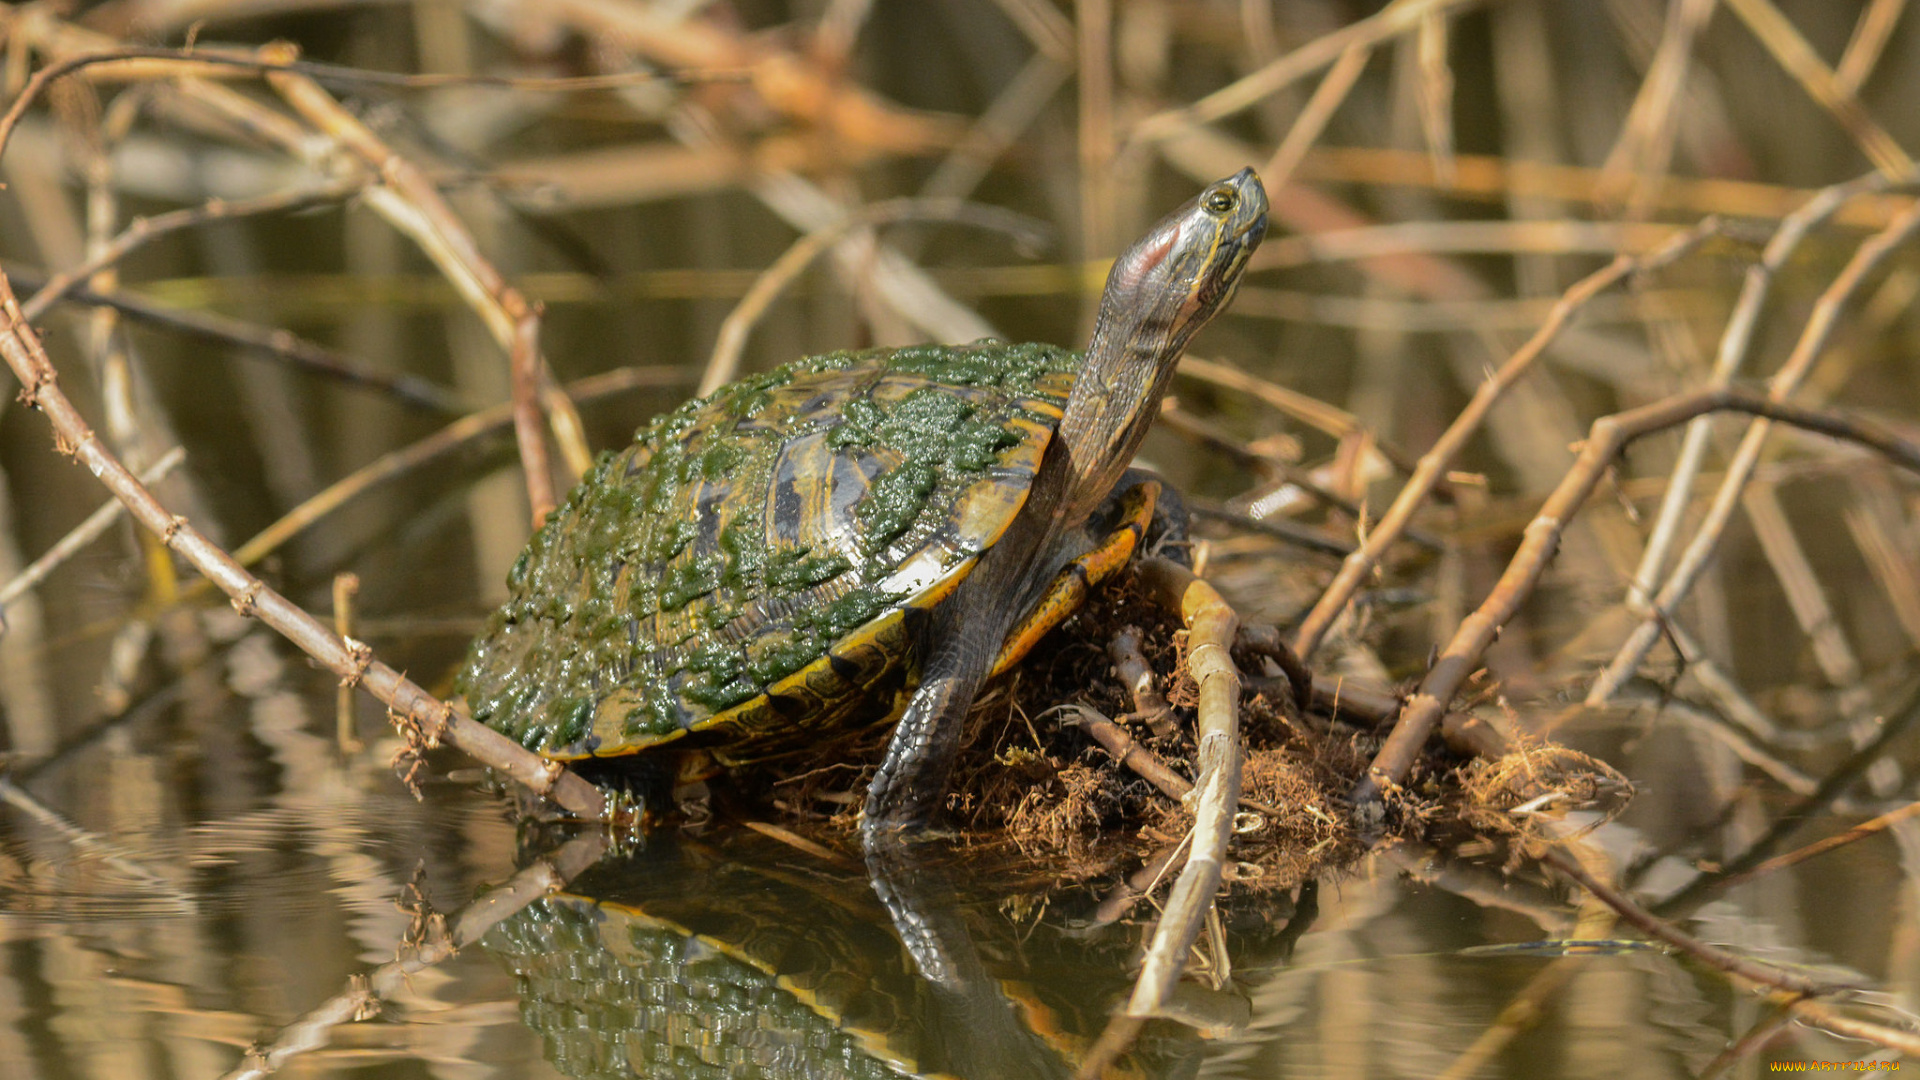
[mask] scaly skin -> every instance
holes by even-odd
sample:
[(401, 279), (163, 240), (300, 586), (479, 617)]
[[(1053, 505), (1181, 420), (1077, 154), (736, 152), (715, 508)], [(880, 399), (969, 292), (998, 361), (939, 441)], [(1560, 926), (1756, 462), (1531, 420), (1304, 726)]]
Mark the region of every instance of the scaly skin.
[(922, 681), (896, 728), (867, 794), (862, 830), (870, 851), (929, 823), (939, 804), (957, 751), (963, 719), (1009, 632), (1075, 552), (1069, 541), (1114, 488), (1148, 429), (1185, 344), (1230, 301), (1249, 256), (1265, 234), (1268, 200), (1251, 168), (1214, 184), (1165, 218), (1117, 259), (1106, 285), (1084, 369), (1075, 383), (1057, 433), (1048, 447), (1023, 510), (955, 592), (932, 613), (925, 636)]

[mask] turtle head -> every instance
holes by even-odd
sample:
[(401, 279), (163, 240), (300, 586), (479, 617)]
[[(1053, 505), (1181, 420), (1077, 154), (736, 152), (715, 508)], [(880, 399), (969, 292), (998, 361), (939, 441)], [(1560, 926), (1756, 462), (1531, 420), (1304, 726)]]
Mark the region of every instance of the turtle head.
[(1102, 351), (1102, 345), (1129, 354), (1127, 367), (1172, 365), (1189, 339), (1230, 301), (1249, 258), (1265, 234), (1269, 204), (1262, 182), (1250, 167), (1210, 185), (1193, 199), (1164, 218), (1117, 259), (1107, 280), (1090, 354)]
[(1250, 167), (1213, 184), (1163, 219), (1117, 259), (1109, 275), (1093, 336), (1058, 430), (1053, 455), (1061, 458), (1066, 480), (1055, 509), (1060, 522), (1077, 526), (1110, 492), (1150, 427), (1182, 350), (1190, 338), (1225, 307), (1266, 227), (1269, 202), (1259, 178)]

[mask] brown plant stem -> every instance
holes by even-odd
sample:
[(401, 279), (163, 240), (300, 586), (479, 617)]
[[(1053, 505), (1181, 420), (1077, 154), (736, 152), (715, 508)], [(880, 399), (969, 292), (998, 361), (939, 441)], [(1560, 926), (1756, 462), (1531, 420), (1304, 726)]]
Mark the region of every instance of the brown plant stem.
[[(23, 593), (34, 587), (48, 575), (112, 526), (125, 512), (125, 505), (115, 499), (110, 499), (11, 580), (0, 586), (0, 636), (6, 633), (5, 607)], [(184, 448), (174, 447), (140, 474), (140, 482), (147, 484), (156, 483), (174, 470), (185, 458)]]
[(1877, 816), (1841, 832), (1762, 862), (1749, 871), (1726, 878), (1721, 884), (1723, 888), (1742, 883), (1775, 870), (1787, 868), (1879, 833), (1897, 823), (1920, 815), (1920, 802), (1910, 802), (1892, 811)]
[[(1180, 802), (1188, 801), (1194, 785), (1150, 750), (1140, 744), (1122, 726), (1084, 704), (1061, 707), (1072, 718), (1069, 723), (1082, 729), (1117, 761), (1170, 798)], [(1277, 808), (1242, 796), (1236, 803), (1239, 807), (1277, 817), (1282, 812)]]
[[(1204, 381), (1254, 398), (1284, 414), (1338, 439), (1359, 435), (1372, 436), (1354, 415), (1342, 409), (1226, 364), (1189, 355), (1182, 356), (1177, 370), (1179, 375)], [(1411, 460), (1375, 438), (1374, 445), (1397, 467), (1411, 472)]]
[[(1760, 314), (1780, 268), (1794, 255), (1809, 233), (1861, 196), (1885, 190), (1888, 185), (1885, 177), (1876, 173), (1821, 190), (1783, 219), (1761, 253), (1761, 257), (1747, 268), (1739, 295), (1720, 335), (1709, 385), (1728, 385), (1738, 376), (1747, 359)], [(1712, 431), (1710, 418), (1702, 416), (1689, 424), (1628, 592), (1628, 607), (1643, 609), (1658, 588), (1670, 551), (1691, 500), (1695, 481), (1709, 447)], [(1596, 689), (1588, 704), (1599, 705), (1608, 689)]]
[[(103, 291), (77, 286), (63, 289), (61, 299), (76, 303), (109, 307), (127, 318), (178, 333), (208, 340), (283, 362), (299, 370), (351, 385), (376, 389), (403, 403), (454, 416), (468, 408), (456, 392), (407, 373), (378, 371), (284, 329), (266, 327), (205, 310), (166, 307), (126, 290)], [(25, 288), (44, 285), (44, 279), (28, 273), (9, 269), (9, 276)], [(40, 316), (29, 311), (30, 322)]]
[(1318, 140), (1334, 114), (1346, 100), (1373, 55), (1373, 48), (1366, 44), (1355, 44), (1344, 50), (1320, 81), (1268, 161), (1260, 170), (1264, 182), (1277, 191), (1287, 186), (1300, 162)]
[[(477, 311), (493, 336), (509, 353), (516, 436), (536, 528), (557, 503), (541, 420), (540, 359), (537, 346), (539, 311), (484, 257), (472, 235), (421, 170), (389, 147), (312, 79), (270, 69), (265, 79), (297, 113), (341, 147), (380, 182), (367, 188), (365, 197), (397, 228), (409, 234)], [(590, 466), (591, 456), (582, 444), (569, 455), (576, 477)], [(568, 426), (578, 433), (577, 414)]]
[[(1540, 198), (1588, 204), (1601, 202), (1603, 175), (1599, 169), (1472, 154), (1456, 154), (1452, 182), (1442, 184), (1425, 152), (1411, 149), (1319, 146), (1300, 165), (1296, 177), (1304, 182), (1443, 189), (1449, 197), (1501, 201), (1510, 198)], [(1667, 175), (1647, 197), (1648, 208), (1688, 217), (1717, 213), (1728, 218), (1782, 219), (1804, 205), (1818, 191), (1750, 181)], [(1908, 204), (1906, 199), (1888, 196), (1854, 202), (1835, 221), (1851, 227), (1880, 228)]]
[(1101, 900), (1085, 927), (1074, 929), (1076, 934), (1089, 934), (1102, 927), (1110, 925), (1122, 918), (1142, 899), (1148, 896), (1158, 884), (1184, 845), (1175, 843), (1164, 846), (1149, 857), (1125, 881), (1118, 885)]
[(1172, 708), (1154, 684), (1154, 674), (1142, 650), (1143, 636), (1139, 628), (1131, 625), (1121, 628), (1109, 642), (1108, 653), (1115, 666), (1116, 674), (1128, 689), (1134, 704), (1134, 715), (1146, 722), (1157, 737), (1168, 737), (1177, 730), (1172, 717)]
[(1643, 435), (1668, 428), (1710, 411), (1736, 411), (1769, 418), (1868, 446), (1907, 470), (1920, 471), (1920, 446), (1864, 419), (1786, 404), (1742, 387), (1707, 388), (1595, 420), (1575, 463), (1526, 529), (1521, 545), (1485, 601), (1463, 621), (1414, 694), (1409, 697), (1365, 778), (1352, 792), (1355, 813), (1364, 831), (1376, 830), (1384, 821), (1383, 794), (1403, 780), (1438, 719), (1478, 664), (1483, 653), (1532, 592), (1573, 516), (1582, 506), (1627, 444)]
[(1811, 97), (1829, 112), (1878, 170), (1890, 176), (1912, 176), (1916, 165), (1896, 140), (1872, 118), (1850, 88), (1836, 77), (1807, 40), (1771, 0), (1723, 0), (1751, 31), (1785, 72), (1801, 84)]
[(1537, 332), (1477, 389), (1473, 397), (1429, 451), (1421, 457), (1411, 477), (1359, 549), (1345, 559), (1335, 578), (1296, 629), (1292, 644), (1295, 654), (1309, 659), (1335, 621), (1382, 558), (1388, 547), (1404, 532), (1412, 518), (1499, 399), (1528, 369), (1586, 302), (1633, 273), (1645, 272), (1675, 261), (1719, 231), (1719, 220), (1710, 217), (1644, 256), (1622, 255), (1566, 290)]
[[(351, 635), (356, 632), (354, 602), (360, 587), (359, 577), (346, 571), (335, 575), (332, 586), (335, 631), (344, 640), (351, 640)], [(336, 693), (336, 740), (339, 751), (343, 754), (357, 753), (362, 747), (355, 723), (355, 696), (352, 688), (343, 681)]]
[(1351, 554), (1357, 547), (1353, 543), (1332, 538), (1313, 527), (1279, 517), (1255, 518), (1223, 505), (1189, 496), (1186, 500), (1189, 513), (1196, 518), (1217, 521), (1230, 528), (1256, 534), (1320, 555), (1341, 558)]
[(1192, 790), (1192, 784), (1157, 756), (1141, 745), (1121, 726), (1092, 708), (1082, 705), (1063, 707), (1072, 719), (1068, 722), (1084, 731), (1117, 761), (1173, 800), (1182, 801)]
[(1573, 880), (1617, 913), (1623, 921), (1713, 969), (1758, 985), (1807, 996), (1817, 996), (1834, 992), (1842, 987), (1817, 982), (1790, 971), (1751, 960), (1704, 942), (1642, 908), (1629, 896), (1599, 879), (1558, 847), (1552, 847), (1542, 857), (1544, 862)]
[(903, 221), (952, 221), (1008, 233), (1026, 242), (1035, 242), (1044, 232), (1044, 227), (1028, 218), (999, 209), (952, 198), (903, 198), (866, 206), (839, 219), (831, 226), (813, 231), (799, 238), (756, 279), (721, 325), (695, 396), (705, 397), (737, 377), (740, 360), (749, 334), (773, 301), (817, 257), (855, 229)]
[(1854, 31), (1840, 60), (1835, 66), (1834, 77), (1836, 89), (1849, 96), (1855, 96), (1868, 80), (1882, 56), (1894, 29), (1907, 5), (1907, 0), (1870, 0), (1855, 26)]
[[(243, 567), (255, 564), (328, 515), (370, 489), (511, 424), (513, 407), (509, 401), (472, 413), (411, 444), (389, 452), (312, 495), (235, 549), (233, 556)], [(685, 368), (620, 368), (570, 383), (567, 389), (573, 400), (589, 401), (630, 389), (683, 384), (691, 375)]]
[[(1364, 503), (1344, 496), (1315, 481), (1308, 471), (1275, 456), (1258, 452), (1230, 436), (1216, 424), (1203, 419), (1181, 406), (1175, 397), (1163, 401), (1157, 422), (1175, 433), (1227, 455), (1242, 467), (1271, 482), (1290, 485), (1312, 500), (1344, 515), (1351, 521), (1372, 521), (1375, 516)], [(1406, 539), (1435, 551), (1443, 549), (1442, 541), (1430, 534), (1410, 528), (1405, 535)], [(1255, 526), (1278, 525), (1284, 533), (1291, 523), (1268, 518), (1256, 519), (1238, 514), (1238, 521)], [(1370, 434), (1356, 431), (1345, 437), (1351, 439), (1370, 439)], [(1244, 289), (1235, 308), (1244, 300)], [(1328, 543), (1323, 537), (1316, 544)]]
[(1762, 834), (1752, 840), (1741, 852), (1726, 859), (1717, 871), (1699, 875), (1655, 905), (1654, 912), (1664, 917), (1674, 918), (1692, 912), (1733, 885), (1759, 875), (1771, 860), (1769, 856), (1814, 815), (1827, 811), (1877, 763), (1885, 758), (1890, 747), (1920, 723), (1920, 692), (1910, 691), (1907, 701), (1878, 725), (1876, 737), (1859, 747), (1823, 775), (1814, 790), (1785, 808)]
[(246, 200), (227, 201), (215, 199), (206, 203), (148, 217), (136, 217), (118, 235), (82, 263), (48, 278), (21, 306), (27, 320), (37, 320), (59, 300), (95, 274), (111, 266), (148, 243), (169, 233), (212, 222), (290, 211), (337, 202), (349, 197), (363, 186), (358, 180), (334, 181)]
[(335, 635), (314, 617), (259, 580), (183, 518), (170, 513), (103, 444), (60, 389), (55, 372), (39, 340), (25, 322), (10, 285), (0, 273), (0, 353), (22, 384), (21, 401), (45, 413), (54, 430), (56, 449), (79, 460), (126, 505), (135, 519), (229, 596), (240, 614), (258, 617), (343, 680), (362, 685), (388, 706), (397, 720), (418, 732), (427, 745), (447, 742), (582, 817), (598, 818), (607, 810), (599, 790), (555, 762), (544, 761), (512, 741), (458, 713), (384, 663), (374, 660), (370, 648)]
[(1804, 999), (1785, 989), (1772, 995), (1774, 1000), (1784, 1005), (1799, 1019), (1837, 1034), (1867, 1041), (1911, 1055), (1920, 1055), (1920, 1034), (1913, 1031), (1893, 1028), (1843, 1015), (1821, 1002)]
[(1334, 62), (1354, 47), (1369, 48), (1418, 27), (1426, 17), (1442, 14), (1477, 0), (1398, 0), (1371, 16), (1329, 33), (1321, 34), (1243, 78), (1192, 103), (1149, 116), (1134, 127), (1132, 142), (1148, 142), (1175, 136), (1197, 125), (1209, 123), (1247, 108), (1301, 78)]
[[(1772, 425), (1764, 414), (1749, 424), (1727, 467), (1715, 495), (1694, 536), (1649, 605), (1645, 615), (1590, 687), (1586, 700), (1590, 705), (1601, 704), (1624, 682), (1661, 636), (1663, 624), (1672, 623), (1677, 606), (1690, 592), (1717, 550), (1720, 538), (1758, 464)], [(1880, 231), (1862, 243), (1817, 300), (1790, 355), (1768, 381), (1768, 400), (1782, 401), (1794, 394), (1813, 368), (1838, 325), (1842, 312), (1870, 275), (1920, 229), (1920, 204), (1911, 204)]]
[(1804, 1000), (1801, 995), (1781, 992), (1772, 996), (1769, 1009), (1761, 1016), (1737, 1039), (1724, 1049), (1697, 1074), (1698, 1080), (1713, 1080), (1754, 1055), (1795, 1022), (1787, 1003)]
[(1140, 579), (1164, 606), (1179, 611), (1189, 631), (1188, 666), (1200, 689), (1196, 737), (1197, 797), (1193, 807), (1195, 818), (1189, 855), (1157, 924), (1125, 1012), (1134, 1018), (1161, 1015), (1185, 967), (1185, 957), (1214, 903), (1241, 785), (1241, 749), (1239, 743), (1240, 674), (1229, 653), (1240, 619), (1212, 587), (1175, 562), (1155, 557), (1140, 561)]

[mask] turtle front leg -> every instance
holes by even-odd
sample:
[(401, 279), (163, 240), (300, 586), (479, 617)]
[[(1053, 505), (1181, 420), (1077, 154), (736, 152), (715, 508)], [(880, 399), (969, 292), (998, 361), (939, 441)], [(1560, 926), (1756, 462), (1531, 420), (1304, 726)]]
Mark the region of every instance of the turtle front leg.
[(1024, 659), (1044, 636), (1080, 609), (1093, 588), (1106, 581), (1131, 561), (1151, 534), (1185, 543), (1187, 520), (1186, 509), (1176, 490), (1165, 485), (1156, 474), (1140, 469), (1128, 469), (1106, 518), (1105, 531), (1093, 548), (1061, 568), (1043, 596), (1008, 635), (991, 670), (992, 677), (1000, 675)]
[(936, 612), (921, 681), (895, 727), (885, 753), (868, 789), (862, 816), (862, 832), (870, 846), (876, 838), (924, 829), (929, 824), (944, 794), (946, 782), (958, 753), (965, 717), (989, 669), (993, 654), (978, 639), (977, 629), (972, 636), (942, 609)]
[[(878, 836), (924, 829), (938, 810), (959, 746), (965, 718), (982, 683), (1021, 661), (1041, 638), (1082, 606), (1090, 590), (1129, 562), (1155, 523), (1184, 537), (1184, 511), (1175, 495), (1150, 473), (1129, 469), (1127, 485), (1116, 494), (1099, 543), (1049, 575), (1056, 561), (1014, 555), (1035, 546), (1028, 537), (1002, 542), (947, 603), (934, 612), (925, 638), (926, 658), (921, 681), (897, 725), (869, 789), (863, 810), (863, 830), (870, 841)], [(1016, 598), (1041, 591), (1033, 587), (1050, 578), (1050, 583), (1010, 632), (1007, 628), (1021, 608)]]

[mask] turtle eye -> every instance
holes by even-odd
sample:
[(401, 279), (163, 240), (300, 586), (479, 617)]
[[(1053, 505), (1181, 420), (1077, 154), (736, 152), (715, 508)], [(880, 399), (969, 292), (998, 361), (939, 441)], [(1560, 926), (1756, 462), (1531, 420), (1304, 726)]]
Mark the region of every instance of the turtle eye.
[(1232, 189), (1224, 187), (1220, 187), (1208, 191), (1201, 200), (1202, 207), (1213, 214), (1225, 214), (1232, 211), (1238, 203), (1238, 197)]

